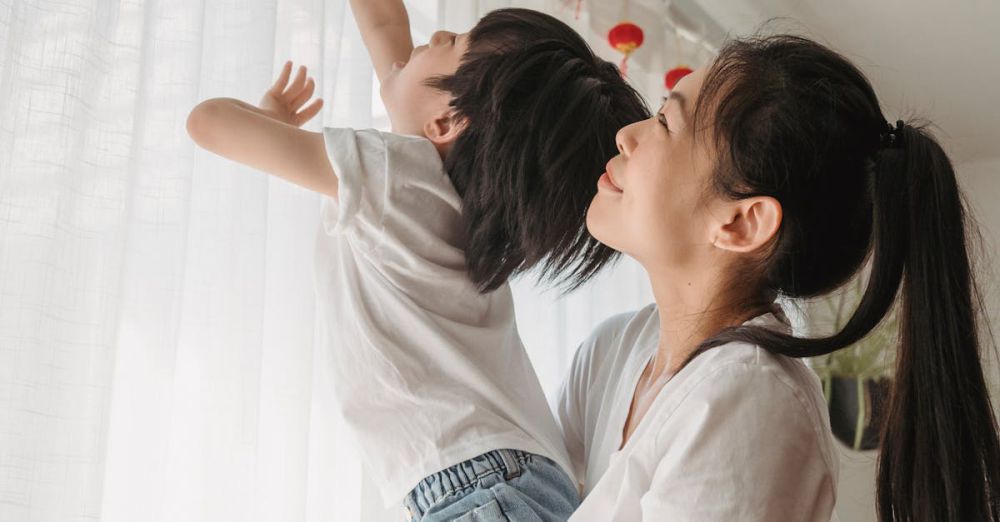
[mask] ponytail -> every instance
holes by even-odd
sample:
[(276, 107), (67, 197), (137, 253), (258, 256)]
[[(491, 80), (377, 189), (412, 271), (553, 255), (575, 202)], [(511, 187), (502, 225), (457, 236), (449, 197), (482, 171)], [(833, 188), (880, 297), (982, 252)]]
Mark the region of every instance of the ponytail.
[[(889, 223), (878, 228), (904, 238), (901, 251), (904, 261), (900, 308), (900, 340), (895, 377), (878, 460), (877, 505), (880, 520), (1000, 521), (1000, 450), (995, 419), (983, 373), (973, 300), (975, 290), (966, 243), (965, 212), (953, 167), (940, 145), (920, 128), (903, 127), (903, 149), (883, 149), (877, 163), (875, 199), (876, 216)], [(878, 211), (898, 206), (897, 200), (906, 206), (898, 214)]]

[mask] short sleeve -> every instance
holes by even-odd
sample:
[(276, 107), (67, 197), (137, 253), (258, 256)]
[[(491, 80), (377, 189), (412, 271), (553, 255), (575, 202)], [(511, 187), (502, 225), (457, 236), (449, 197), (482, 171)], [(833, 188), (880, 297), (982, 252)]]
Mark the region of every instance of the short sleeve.
[(332, 167), (338, 178), (338, 198), (324, 196), (322, 218), (323, 229), (330, 236), (347, 236), (349, 244), (368, 253), (378, 252), (371, 258), (384, 266), (391, 266), (413, 273), (420, 272), (426, 275), (444, 268), (450, 271), (464, 269), (461, 218), (461, 201), (444, 169), (440, 156), (433, 144), (425, 138), (384, 132), (373, 129), (360, 130), (325, 127), (323, 131), (325, 147)]
[(327, 201), (328, 206), (323, 215), (323, 225), (329, 234), (339, 234), (347, 230), (358, 216), (371, 223), (380, 223), (387, 199), (386, 168), (387, 163), (385, 142), (379, 132), (368, 130), (357, 131), (353, 129), (324, 127), (323, 133), (326, 152), (334, 171), (338, 177), (338, 197)]
[(641, 497), (642, 520), (702, 521), (713, 520), (769, 521), (774, 520), (830, 521), (835, 497), (834, 473), (821, 446), (822, 437), (809, 412), (804, 392), (773, 370), (743, 363), (732, 363), (715, 370), (693, 388), (664, 425), (656, 442), (663, 456), (654, 473), (649, 491)]

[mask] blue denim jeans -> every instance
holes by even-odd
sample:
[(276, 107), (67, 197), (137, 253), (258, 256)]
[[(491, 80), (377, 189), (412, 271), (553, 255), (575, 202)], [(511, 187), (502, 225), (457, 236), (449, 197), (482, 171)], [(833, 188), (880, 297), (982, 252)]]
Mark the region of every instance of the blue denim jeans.
[(441, 521), (468, 522), (561, 522), (567, 520), (580, 502), (575, 484), (557, 464), (546, 457), (518, 450), (502, 449), (491, 451), (429, 476), (419, 483), (405, 498), (404, 505), (410, 522), (437, 522)]

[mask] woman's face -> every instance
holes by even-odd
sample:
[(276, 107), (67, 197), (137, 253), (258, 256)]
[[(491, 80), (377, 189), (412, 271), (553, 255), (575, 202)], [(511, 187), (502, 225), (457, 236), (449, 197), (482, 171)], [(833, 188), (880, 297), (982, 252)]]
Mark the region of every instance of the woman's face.
[(598, 190), (588, 210), (587, 225), (592, 235), (603, 243), (633, 257), (643, 264), (665, 265), (671, 268), (696, 267), (712, 247), (713, 225), (718, 221), (711, 218), (713, 202), (717, 199), (708, 188), (714, 155), (707, 148), (710, 141), (703, 135), (696, 141), (689, 124), (691, 112), (697, 100), (706, 69), (699, 68), (681, 79), (658, 112), (650, 119), (634, 123), (621, 129), (615, 137), (620, 153), (609, 161), (606, 172), (598, 181)]

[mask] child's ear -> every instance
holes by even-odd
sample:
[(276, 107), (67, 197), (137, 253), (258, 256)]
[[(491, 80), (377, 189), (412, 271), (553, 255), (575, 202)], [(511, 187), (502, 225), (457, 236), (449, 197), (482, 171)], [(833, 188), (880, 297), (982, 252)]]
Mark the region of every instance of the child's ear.
[(467, 121), (458, 117), (451, 108), (440, 113), (428, 121), (424, 126), (424, 135), (438, 147), (446, 147), (452, 144), (458, 137), (467, 125)]

